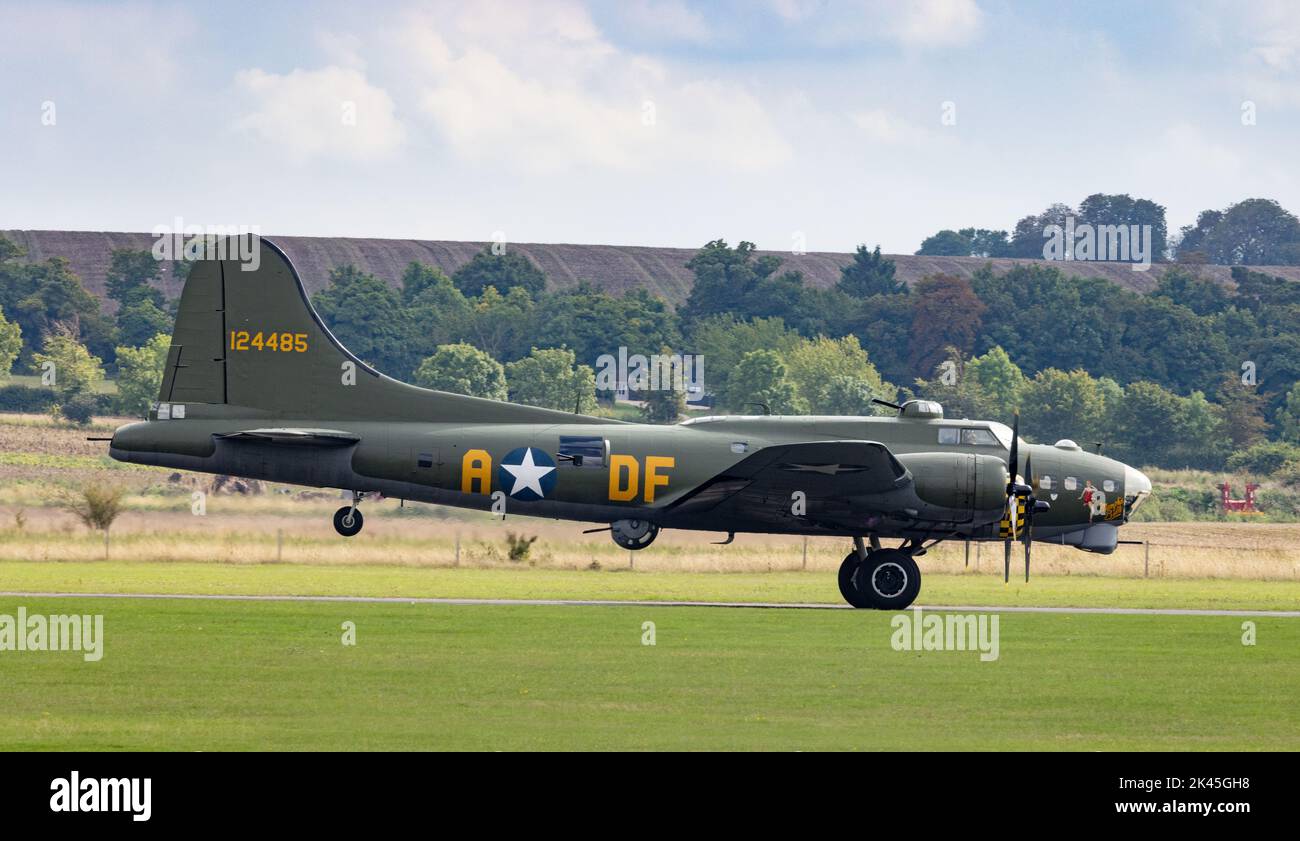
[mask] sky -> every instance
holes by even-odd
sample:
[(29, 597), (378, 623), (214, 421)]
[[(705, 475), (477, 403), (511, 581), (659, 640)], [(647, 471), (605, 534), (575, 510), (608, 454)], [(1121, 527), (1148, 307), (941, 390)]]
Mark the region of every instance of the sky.
[(1300, 210), (1300, 6), (1289, 0), (1178, 2), (1003, 2), (999, 0), (811, 0), (434, 2), (12, 3), (0, 0), (0, 229), (148, 230), (183, 225), (246, 225), (267, 234), (698, 247), (711, 239), (748, 240), (770, 250), (848, 251), (860, 243), (908, 254), (941, 228), (1005, 228), (1056, 201), (1074, 205), (1093, 192), (1126, 192), (1167, 206), (1170, 231), (1193, 222), (1199, 211), (1262, 196)]

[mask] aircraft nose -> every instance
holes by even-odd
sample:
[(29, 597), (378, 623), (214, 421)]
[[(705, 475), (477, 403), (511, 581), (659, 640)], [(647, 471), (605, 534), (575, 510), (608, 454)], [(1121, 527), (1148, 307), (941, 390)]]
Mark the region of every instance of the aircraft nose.
[(1152, 488), (1151, 482), (1145, 474), (1129, 465), (1125, 465), (1124, 493), (1126, 502), (1125, 511), (1126, 518), (1132, 515), (1137, 509), (1150, 495)]

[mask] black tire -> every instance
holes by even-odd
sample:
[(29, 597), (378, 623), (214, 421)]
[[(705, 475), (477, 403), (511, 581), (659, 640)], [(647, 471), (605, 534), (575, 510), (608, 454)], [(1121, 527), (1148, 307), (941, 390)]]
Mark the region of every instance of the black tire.
[(881, 610), (902, 610), (910, 606), (920, 593), (921, 579), (919, 567), (910, 554), (897, 549), (882, 549), (870, 553), (854, 581), (859, 597), (869, 603), (871, 607)]
[(839, 586), (842, 597), (855, 608), (864, 609), (874, 606), (856, 589), (854, 582), (854, 575), (858, 570), (861, 563), (857, 552), (853, 551), (846, 557), (841, 566), (838, 575)]
[(350, 537), (359, 533), (362, 529), (364, 521), (363, 515), (359, 509), (353, 511), (352, 506), (344, 506), (336, 511), (333, 518), (334, 527), (339, 534), (346, 537)]

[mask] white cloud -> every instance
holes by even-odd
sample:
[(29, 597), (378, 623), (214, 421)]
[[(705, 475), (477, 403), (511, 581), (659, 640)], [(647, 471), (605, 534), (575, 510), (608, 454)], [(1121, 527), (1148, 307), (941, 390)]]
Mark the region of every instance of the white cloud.
[(983, 30), (984, 14), (975, 0), (856, 0), (846, 3), (827, 4), (818, 0), (769, 0), (770, 7), (782, 19), (796, 26), (807, 27), (816, 41), (827, 44), (838, 44), (885, 40), (906, 48), (925, 49), (964, 45), (978, 38)]
[(1300, 17), (1292, 0), (1262, 0), (1233, 9), (1234, 16), (1238, 14), (1250, 43), (1250, 54), (1256, 61), (1269, 70), (1281, 73), (1289, 73), (1300, 68)]
[(712, 40), (712, 33), (703, 16), (680, 0), (635, 0), (627, 4), (624, 12), (630, 23), (634, 24), (642, 33), (647, 33), (670, 40), (698, 43), (704, 43)]
[(860, 132), (872, 142), (884, 144), (912, 144), (928, 142), (939, 138), (936, 133), (922, 128), (884, 109), (870, 109), (849, 114), (849, 119)]
[[(659, 63), (616, 49), (603, 38), (582, 7), (570, 2), (504, 7), (477, 5), (410, 19), (399, 40), (414, 59), (419, 108), (448, 146), (461, 158), (535, 172), (548, 172), (581, 167), (633, 170), (700, 163), (742, 170), (759, 169), (787, 160), (792, 151), (771, 122), (760, 99), (740, 85), (712, 78), (677, 78)], [(495, 29), (490, 23), (505, 15), (510, 19)]]
[(180, 63), (178, 48), (195, 35), (196, 25), (188, 12), (170, 7), (152, 7), (131, 3), (114, 6), (57, 2), (5, 6), (0, 15), (0, 55), (15, 66), (38, 61), (47, 71), (41, 75), (57, 76), (48, 70), (57, 67), (63, 74), (72, 71), (81, 83), (97, 89), (111, 89), (115, 97), (152, 98), (176, 85)]
[(888, 29), (897, 40), (906, 46), (921, 47), (938, 47), (963, 44), (973, 40), (979, 35), (984, 15), (974, 0), (914, 0), (904, 3), (893, 3), (886, 0)]
[(354, 68), (329, 66), (316, 70), (296, 69), (286, 74), (274, 74), (258, 69), (241, 70), (236, 77), (237, 88), (248, 99), (250, 108), (236, 122), (236, 128), (280, 148), (297, 162), (319, 157), (370, 160), (386, 157), (402, 144), (405, 132), (395, 115), (394, 102), (386, 91), (369, 83), (363, 73)]

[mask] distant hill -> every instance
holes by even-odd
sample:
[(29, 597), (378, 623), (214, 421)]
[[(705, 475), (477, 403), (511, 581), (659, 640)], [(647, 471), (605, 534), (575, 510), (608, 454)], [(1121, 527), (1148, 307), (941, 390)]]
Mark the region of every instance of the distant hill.
[[(676, 305), (686, 300), (693, 279), (686, 265), (695, 249), (636, 246), (519, 243), (508, 245), (539, 264), (555, 288), (569, 288), (584, 279), (615, 294), (642, 287)], [(327, 285), (329, 269), (349, 262), (396, 286), (408, 263), (418, 261), (437, 267), (449, 274), (484, 247), (484, 243), (468, 242), (326, 237), (268, 236), (289, 254), (311, 294)], [(147, 233), (0, 230), (0, 234), (22, 246), (32, 262), (58, 256), (68, 259), (73, 270), (93, 293), (104, 298), (104, 278), (112, 248), (151, 249), (155, 237)], [(910, 284), (930, 274), (945, 273), (968, 276), (990, 261), (999, 270), (1021, 263), (1043, 263), (1036, 260), (889, 255), (897, 264), (899, 277)], [(818, 252), (796, 255), (786, 252), (758, 252), (780, 255), (785, 268), (802, 271), (809, 284), (824, 288), (838, 281), (840, 268), (851, 261), (851, 253)], [(1145, 292), (1155, 287), (1162, 268), (1157, 265), (1147, 272), (1134, 272), (1128, 264), (1074, 262), (1060, 265), (1071, 275), (1105, 278), (1123, 287)], [(1300, 266), (1257, 267), (1262, 271), (1300, 281)], [(1230, 284), (1229, 266), (1202, 266), (1202, 273)], [(179, 295), (179, 284), (167, 273), (162, 287), (169, 298)]]

